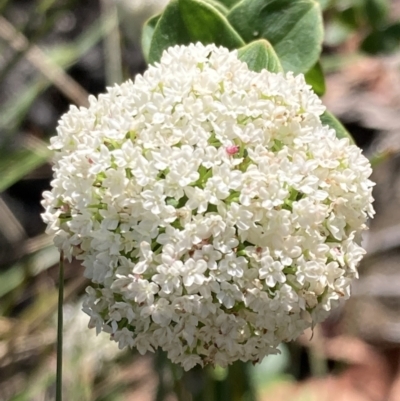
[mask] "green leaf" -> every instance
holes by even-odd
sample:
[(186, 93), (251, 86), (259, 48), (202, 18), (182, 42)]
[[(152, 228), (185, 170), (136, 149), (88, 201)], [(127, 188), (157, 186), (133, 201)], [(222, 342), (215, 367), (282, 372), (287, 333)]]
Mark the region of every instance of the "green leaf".
[(164, 50), (171, 46), (178, 44), (184, 45), (190, 43), (191, 41), (190, 37), (183, 20), (181, 16), (178, 0), (172, 0), (167, 6), (164, 11), (155, 27), (149, 50), (148, 61), (149, 63), (153, 63), (159, 61)]
[(359, 30), (364, 21), (363, 20), (363, 11), (361, 7), (357, 5), (353, 5), (353, 6), (345, 8), (341, 10), (338, 13), (336, 17), (341, 23), (353, 31)]
[(322, 10), (324, 10), (328, 8), (330, 1), (331, 0), (317, 0)]
[(325, 80), (324, 75), (321, 64), (322, 63), (318, 62), (305, 74), (305, 79), (308, 84), (311, 85), (314, 91), (317, 95), (322, 96), (325, 92), (326, 89), (325, 84)]
[(380, 54), (388, 54), (392, 53), (400, 47), (400, 22), (396, 22), (383, 29), (378, 30), (371, 33), (365, 38), (360, 47), (363, 51), (373, 55)]
[(147, 20), (143, 27), (141, 39), (141, 43), (142, 51), (146, 61), (148, 61), (151, 43), (152, 38), (157, 24), (161, 17), (161, 15), (157, 15)]
[(202, 0), (179, 0), (179, 4), (182, 18), (185, 24), (192, 42), (200, 41), (204, 44), (214, 43), (217, 45), (225, 46), (229, 49), (234, 49), (244, 45), (243, 41), (238, 34), (232, 27), (224, 16), (215, 8)]
[(279, 58), (285, 71), (292, 71), (296, 73), (308, 71), (318, 61), (322, 46), (323, 34), (322, 14), (318, 3), (314, 0), (242, 0), (228, 13), (228, 20), (244, 40), (248, 43), (256, 39), (263, 38), (271, 43)]
[(370, 26), (376, 29), (381, 26), (386, 22), (389, 12), (389, 2), (386, 0), (365, 0), (365, 4), (364, 9), (366, 18)]
[(338, 138), (348, 138), (350, 141), (350, 143), (355, 144), (354, 140), (351, 135), (341, 123), (333, 114), (328, 111), (325, 111), (321, 116), (320, 118), (323, 125), (327, 125), (331, 128), (334, 129)]
[(264, 39), (260, 39), (260, 40), (252, 42), (238, 50), (238, 58), (242, 61), (246, 62), (250, 70), (254, 71), (259, 72), (263, 69), (273, 72), (279, 72), (283, 71), (283, 70), (278, 57), (275, 52), (272, 46), (268, 41)]
[(168, 5), (164, 11), (155, 27), (151, 41), (148, 59), (149, 63), (153, 63), (159, 61), (164, 50), (171, 46), (179, 44), (184, 45), (194, 42), (201, 42), (205, 44), (213, 43), (233, 49), (243, 46), (244, 42), (228, 22), (224, 15), (211, 5), (201, 0), (172, 0)]

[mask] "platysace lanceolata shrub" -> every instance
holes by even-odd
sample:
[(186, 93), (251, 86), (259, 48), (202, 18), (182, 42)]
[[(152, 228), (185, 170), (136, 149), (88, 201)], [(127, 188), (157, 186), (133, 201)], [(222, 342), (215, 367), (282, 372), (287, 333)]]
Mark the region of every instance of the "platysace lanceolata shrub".
[(348, 297), (351, 280), (357, 276), (356, 266), (365, 251), (358, 245), (367, 217), (373, 215), (369, 161), (346, 139), (337, 139), (334, 130), (322, 125), (320, 118), (325, 109), (320, 100), (305, 83), (303, 75), (250, 71), (245, 63), (238, 60), (236, 51), (198, 44), (168, 48), (161, 61), (136, 79), (109, 89), (107, 94), (90, 98), (89, 108), (72, 108), (61, 120), (50, 146), (56, 151), (52, 189), (44, 195), (45, 219), (57, 245), (68, 256), (81, 260), (92, 286), (88, 288), (84, 310), (90, 317), (90, 326), (109, 333), (120, 347), (136, 347), (141, 353), (161, 347), (173, 361), (188, 369), (195, 365), (216, 364), (225, 366), (236, 360), (259, 361), (266, 355), (277, 352), (279, 342), (293, 340), (314, 323), (324, 320), (340, 299)]

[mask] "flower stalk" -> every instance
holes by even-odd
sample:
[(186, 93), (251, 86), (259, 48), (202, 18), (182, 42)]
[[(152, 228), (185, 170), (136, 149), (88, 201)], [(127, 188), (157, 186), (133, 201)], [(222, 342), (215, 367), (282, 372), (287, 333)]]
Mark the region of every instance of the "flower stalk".
[(60, 252), (59, 269), (59, 280), (58, 303), (58, 308), (57, 331), (57, 356), (56, 379), (56, 401), (62, 401), (62, 375), (63, 353), (63, 309), (64, 287), (64, 255), (63, 251)]

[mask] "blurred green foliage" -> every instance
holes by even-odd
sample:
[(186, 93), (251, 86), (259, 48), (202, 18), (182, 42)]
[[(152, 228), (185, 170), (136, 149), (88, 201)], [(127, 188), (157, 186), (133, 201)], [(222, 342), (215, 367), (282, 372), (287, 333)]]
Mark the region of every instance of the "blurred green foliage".
[(390, 10), (391, 2), (387, 0), (329, 0), (324, 1), (320, 0), (322, 6), (327, 17), (326, 22), (326, 29), (327, 33), (325, 41), (328, 45), (335, 46), (342, 44), (352, 35), (358, 35), (360, 44), (360, 50), (370, 55), (388, 54), (400, 48), (400, 21), (394, 20), (391, 16)]

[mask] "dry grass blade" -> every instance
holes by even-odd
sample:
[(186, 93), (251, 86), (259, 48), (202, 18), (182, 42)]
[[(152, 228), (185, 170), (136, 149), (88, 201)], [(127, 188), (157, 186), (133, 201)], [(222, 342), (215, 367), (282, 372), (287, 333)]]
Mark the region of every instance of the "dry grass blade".
[[(37, 45), (32, 45), (30, 49), (26, 52), (25, 57), (50, 81), (67, 97), (73, 102), (80, 106), (84, 106), (88, 105), (88, 93), (60, 67), (49, 59), (44, 52)], [(0, 16), (0, 37), (9, 43), (10, 46), (15, 50), (21, 52), (25, 51), (28, 47), (29, 43), (27, 38), (15, 29), (13, 25), (4, 18), (5, 17)]]
[[(79, 36), (75, 42), (64, 45), (59, 45), (49, 50), (48, 55), (52, 62), (58, 65), (65, 70), (76, 62), (98, 43), (102, 36), (108, 34), (114, 25), (111, 18), (108, 15), (107, 18), (97, 20), (85, 31)], [(23, 92), (19, 93), (12, 99), (5, 104), (0, 111), (0, 127), (3, 131), (2, 140), (6, 137), (10, 137), (22, 121), (30, 107), (35, 100), (43, 91), (49, 87), (51, 83), (42, 76), (38, 76)]]
[(41, 250), (52, 245), (53, 243), (53, 238), (50, 236), (46, 234), (42, 234), (35, 237), (26, 240), (23, 246), (23, 254), (31, 254), (33, 253)]
[(0, 195), (0, 215), (2, 219), (2, 223), (0, 226), (0, 231), (9, 243), (15, 243), (22, 240), (26, 236), (26, 232), (16, 217), (12, 212), (4, 201)]

